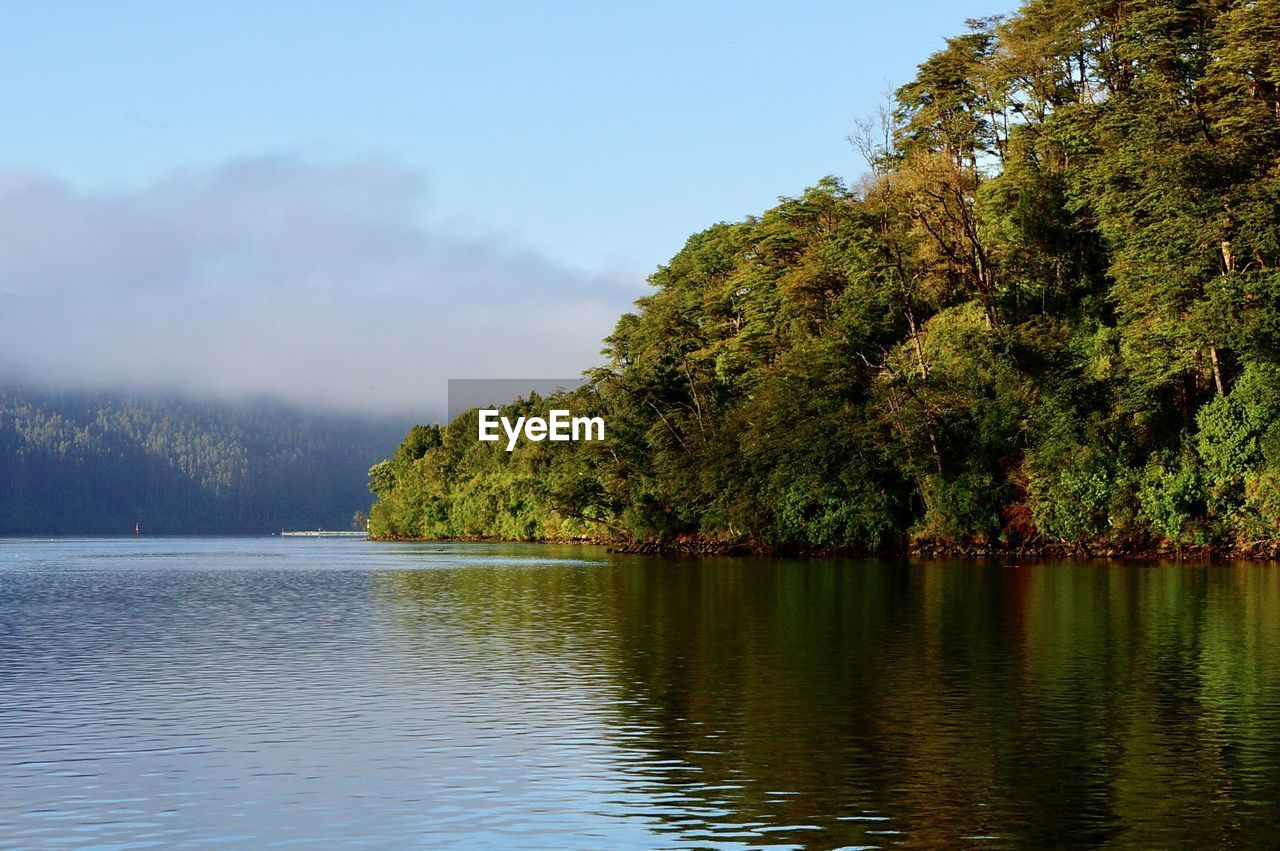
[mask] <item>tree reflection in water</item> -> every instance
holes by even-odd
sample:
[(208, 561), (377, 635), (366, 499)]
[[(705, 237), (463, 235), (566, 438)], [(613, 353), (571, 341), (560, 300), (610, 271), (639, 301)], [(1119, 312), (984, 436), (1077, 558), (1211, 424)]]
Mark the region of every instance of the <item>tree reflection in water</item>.
[(375, 587), (387, 627), (411, 660), (447, 656), (457, 661), (459, 678), (501, 675), (507, 691), (553, 688), (593, 720), (583, 733), (619, 784), (611, 794), (622, 815), (644, 818), (676, 844), (727, 842), (839, 845), (1090, 844), (1268, 844), (1280, 810), (1280, 576), (1269, 565), (1146, 566), (1064, 563), (1013, 565), (855, 561), (671, 560), (608, 556), (591, 549), (498, 547), (441, 566), (376, 574)]

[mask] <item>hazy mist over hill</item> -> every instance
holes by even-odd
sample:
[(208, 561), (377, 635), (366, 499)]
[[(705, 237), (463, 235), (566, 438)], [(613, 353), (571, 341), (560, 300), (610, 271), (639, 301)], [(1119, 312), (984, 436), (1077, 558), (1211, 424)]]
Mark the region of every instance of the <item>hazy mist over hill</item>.
[(574, 375), (599, 362), (600, 340), (642, 288), (626, 275), (592, 274), (567, 267), (496, 236), (422, 222), (429, 192), (422, 176), (389, 160), (320, 161), (292, 154), (235, 159), (209, 168), (182, 170), (139, 190), (83, 192), (48, 174), (13, 169), (0, 176), (0, 329), (0, 378), (63, 389), (110, 388), (231, 399), (269, 396), (312, 408), (406, 414), (422, 420), (442, 417), (449, 377), (506, 377), (515, 363), (522, 375)]

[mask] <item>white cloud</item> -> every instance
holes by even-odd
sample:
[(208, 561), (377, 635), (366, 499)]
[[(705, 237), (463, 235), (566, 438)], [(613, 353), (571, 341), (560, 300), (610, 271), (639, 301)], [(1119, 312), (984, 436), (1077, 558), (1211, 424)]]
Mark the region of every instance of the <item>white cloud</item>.
[(60, 387), (115, 387), (229, 397), (268, 395), (307, 405), (438, 416), (444, 411), (445, 380), (450, 377), (570, 377), (599, 362), (600, 341), (642, 289), (635, 276), (585, 273), (496, 238), (468, 236), (420, 223), (426, 188), (419, 175), (383, 161), (324, 164), (287, 155), (236, 160), (215, 169), (176, 173), (139, 192), (81, 193), (55, 178), (30, 172), (0, 172), (0, 290), (0, 359), (10, 376)]

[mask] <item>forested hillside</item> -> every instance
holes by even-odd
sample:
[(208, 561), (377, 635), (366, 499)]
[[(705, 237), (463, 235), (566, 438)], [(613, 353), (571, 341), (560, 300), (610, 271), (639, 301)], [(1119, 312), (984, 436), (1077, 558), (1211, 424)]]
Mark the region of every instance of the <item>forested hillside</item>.
[(237, 405), (142, 399), (109, 394), (64, 394), (0, 389), (0, 534), (130, 534), (139, 523), (143, 534), (268, 533), (284, 527), (350, 529), (354, 512), (368, 510), (367, 466), (394, 446), (402, 427), (391, 422), (306, 413), (272, 404)]
[(587, 533), (633, 539), (749, 537), (765, 546), (901, 547), (913, 542), (1161, 546), (1199, 544), (1248, 551), (1275, 547), (1280, 530), (1280, 0), (1032, 0), (1006, 19), (977, 21), (923, 63), (878, 120), (858, 127), (851, 138), (871, 172), (851, 187), (831, 177), (761, 215), (701, 231), (650, 278), (655, 288), (605, 341), (609, 363), (567, 401), (607, 418), (607, 444), (524, 443), (514, 453), (476, 441), (474, 413), (447, 426), (414, 429), (393, 459), (374, 468), (373, 531), (386, 535), (544, 537)]

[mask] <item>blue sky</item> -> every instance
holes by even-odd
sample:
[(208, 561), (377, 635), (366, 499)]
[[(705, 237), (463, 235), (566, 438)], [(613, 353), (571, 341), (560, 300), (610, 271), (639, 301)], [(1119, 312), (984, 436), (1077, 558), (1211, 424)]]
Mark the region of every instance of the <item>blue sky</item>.
[(427, 413), (442, 412), (447, 377), (570, 377), (600, 362), (600, 341), (645, 287), (642, 280), (700, 228), (757, 213), (830, 173), (854, 179), (863, 167), (845, 140), (857, 117), (873, 113), (888, 83), (900, 84), (969, 17), (1008, 11), (1006, 4), (987, 2), (656, 2), (170, 3), (10, 3), (0, 33), (0, 106), (5, 134), (0, 174), (0, 372), (47, 383), (280, 397), (323, 406)]
[(32, 3), (8, 5), (0, 38), (4, 70), (0, 86), (7, 164), (38, 167), (84, 188), (137, 185), (176, 168), (208, 165), (234, 156), (294, 150), (322, 157), (389, 157), (423, 174), (429, 186), (425, 215), (520, 241), (572, 265), (645, 273), (674, 253), (689, 233), (717, 220), (740, 218), (831, 173), (853, 177), (860, 166), (844, 140), (856, 116), (871, 112), (887, 81), (899, 84), (968, 17), (1009, 11), (1009, 2), (728, 2), (168, 3)]

